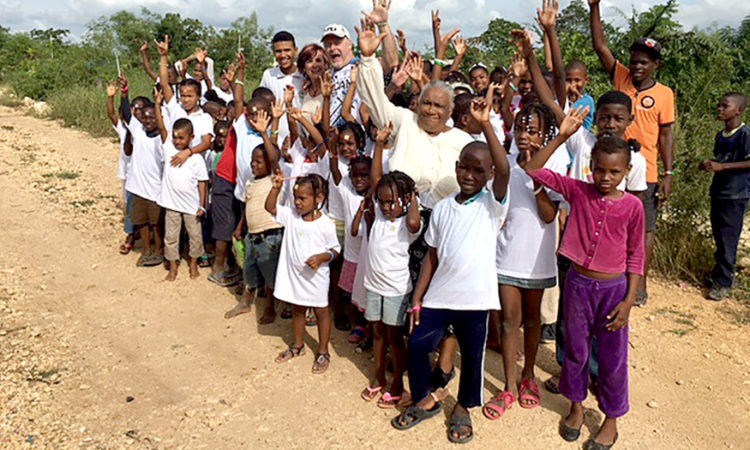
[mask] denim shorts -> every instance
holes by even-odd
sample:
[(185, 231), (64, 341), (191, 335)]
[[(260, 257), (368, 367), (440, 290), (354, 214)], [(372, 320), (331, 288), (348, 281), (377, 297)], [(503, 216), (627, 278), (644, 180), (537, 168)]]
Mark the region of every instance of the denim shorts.
[(255, 289), (265, 287), (273, 289), (275, 285), (275, 278), (283, 235), (282, 229), (277, 229), (255, 234), (247, 234), (245, 238), (245, 256), (243, 272), (245, 285), (249, 289)]
[(382, 321), (385, 325), (394, 326), (403, 326), (406, 322), (407, 310), (409, 303), (409, 295), (393, 297), (385, 297), (368, 290), (366, 297), (365, 319), (371, 322), (375, 322)]

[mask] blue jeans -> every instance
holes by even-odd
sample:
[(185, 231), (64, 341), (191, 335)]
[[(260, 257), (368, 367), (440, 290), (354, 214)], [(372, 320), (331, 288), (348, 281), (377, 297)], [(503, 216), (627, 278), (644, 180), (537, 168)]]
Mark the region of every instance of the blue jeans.
[(245, 238), (245, 258), (243, 271), (244, 281), (247, 289), (255, 289), (266, 287), (273, 289), (275, 284), (275, 279), (283, 233), (281, 229), (254, 234), (247, 234)]
[(126, 208), (124, 222), (124, 232), (129, 235), (134, 233), (134, 226), (131, 219), (132, 206), (133, 202), (133, 194), (129, 192), (126, 192)]

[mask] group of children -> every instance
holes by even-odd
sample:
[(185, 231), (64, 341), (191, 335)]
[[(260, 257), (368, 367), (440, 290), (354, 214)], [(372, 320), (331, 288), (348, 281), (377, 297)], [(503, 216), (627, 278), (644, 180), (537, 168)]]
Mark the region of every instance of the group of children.
[[(144, 65), (156, 83), (152, 98), (129, 99), (127, 78), (108, 84), (108, 114), (121, 140), (120, 172), (126, 205), (124, 255), (132, 249), (136, 233), (144, 248), (138, 266), (167, 265), (169, 282), (177, 279), (180, 255), (187, 248), (190, 278), (199, 277), (198, 265), (212, 268), (209, 280), (224, 287), (241, 282), (241, 301), (224, 316), (230, 318), (249, 311), (254, 297), (264, 300), (259, 323), (274, 322), (278, 305), (294, 327), (292, 342), (275, 360), (283, 363), (305, 354), (305, 325), (317, 325), (318, 341), (312, 372), (321, 374), (329, 368), (331, 326), (350, 331), (349, 341), (374, 354), (373, 378), (359, 395), (383, 408), (402, 408), (391, 424), (402, 431), (440, 413), (446, 385), (454, 377), (453, 358), (456, 345), (462, 350), (458, 400), (448, 422), (451, 442), (468, 442), (474, 436), (468, 408), (480, 406), (487, 419), (498, 420), (517, 402), (522, 409), (539, 406), (541, 398), (534, 371), (542, 326), (543, 293), (559, 284), (561, 294), (556, 323), (560, 379), (544, 385), (571, 400), (570, 413), (560, 421), (560, 435), (569, 442), (579, 439), (590, 380), (606, 420), (583, 448), (607, 449), (617, 441), (617, 419), (628, 411), (627, 356), (629, 311), (646, 298), (645, 276), (653, 244), (657, 199), (667, 197), (671, 191), (673, 92), (651, 78), (661, 61), (661, 46), (650, 37), (633, 44), (629, 67), (618, 63), (606, 47), (596, 0), (590, 0), (593, 45), (616, 88), (594, 101), (585, 91), (587, 66), (576, 60), (564, 66), (555, 29), (557, 2), (546, 0), (537, 15), (544, 34), (547, 71), (539, 66), (529, 33), (515, 29), (511, 36), (518, 52), (509, 69), (473, 66), (467, 77), (457, 70), (445, 70), (444, 48), (457, 32), (441, 35), (439, 15), (433, 14), (437, 58), (431, 63), (407, 49), (402, 32), (395, 38), (387, 26), (389, 3), (377, 0), (357, 31), (364, 65), (388, 39), (399, 40), (404, 62), (388, 69), (385, 92), (392, 103), (422, 127), (431, 113), (440, 120), (441, 98), (449, 99), (450, 125), (467, 134), (466, 144), (454, 159), (456, 191), (427, 208), (413, 178), (401, 171), (387, 169), (400, 136), (392, 123), (376, 125), (367, 102), (359, 99), (362, 80), (354, 59), (344, 84), (340, 69), (331, 76), (329, 61), (340, 57), (338, 42), (350, 38), (345, 26), (327, 26), (323, 38), (336, 38), (337, 45), (308, 44), (299, 54), (292, 34), (279, 31), (271, 42), (278, 66), (267, 70), (260, 85), (246, 101), (243, 82), (246, 60), (240, 51), (235, 62), (221, 71), (219, 86), (213, 84), (213, 63), (203, 49), (171, 66), (168, 37), (155, 42), (160, 58), (158, 75), (151, 70), (145, 42), (141, 49)], [(750, 129), (740, 122), (746, 98), (734, 92), (722, 98), (718, 111), (727, 128), (717, 137), (716, 160), (703, 161), (700, 168), (716, 173), (712, 187), (712, 223), (718, 247), (712, 297), (722, 297), (731, 284), (739, 231), (750, 190), (745, 172), (750, 168)], [(483, 399), (483, 373), (488, 334), (500, 341), (506, 386), (486, 403)], [(457, 69), (467, 48), (459, 36), (454, 43), (458, 54), (451, 69)], [(519, 384), (516, 368), (522, 326), (524, 363)], [(122, 97), (119, 118), (113, 105), (118, 86)], [(656, 159), (660, 153), (665, 172), (660, 185)], [(333, 118), (332, 97), (343, 97)], [(437, 350), (441, 354), (434, 368), (429, 354)], [(389, 360), (393, 369), (390, 387), (386, 375)], [(410, 396), (402, 380), (408, 370)]]

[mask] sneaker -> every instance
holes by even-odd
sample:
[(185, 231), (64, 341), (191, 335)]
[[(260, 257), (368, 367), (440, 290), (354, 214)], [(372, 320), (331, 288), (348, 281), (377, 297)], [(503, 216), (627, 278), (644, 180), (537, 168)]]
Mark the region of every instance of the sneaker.
[(727, 297), (729, 293), (730, 289), (729, 287), (722, 287), (715, 284), (709, 291), (708, 296), (708, 300), (715, 301), (720, 301)]
[(556, 324), (543, 324), (541, 328), (541, 334), (540, 341), (543, 343), (550, 343), (555, 342), (556, 338)]

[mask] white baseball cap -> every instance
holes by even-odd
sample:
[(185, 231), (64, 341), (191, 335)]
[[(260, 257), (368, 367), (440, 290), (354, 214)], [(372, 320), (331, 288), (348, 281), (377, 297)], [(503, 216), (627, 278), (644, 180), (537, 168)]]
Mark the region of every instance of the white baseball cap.
[(339, 38), (346, 38), (351, 40), (351, 38), (347, 28), (340, 24), (334, 23), (325, 27), (321, 40), (322, 41), (326, 36), (331, 35), (335, 36)]

